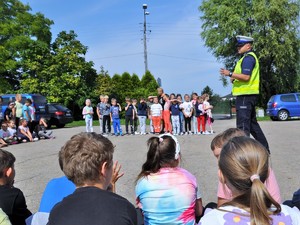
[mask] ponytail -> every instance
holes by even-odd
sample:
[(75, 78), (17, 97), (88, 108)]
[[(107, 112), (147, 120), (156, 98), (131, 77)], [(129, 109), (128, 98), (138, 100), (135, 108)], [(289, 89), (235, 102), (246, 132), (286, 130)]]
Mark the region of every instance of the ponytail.
[(175, 159), (175, 155), (177, 154), (177, 145), (176, 143), (171, 136), (165, 135), (161, 135), (163, 136), (149, 138), (147, 142), (148, 150), (146, 162), (143, 164), (142, 169), (138, 176), (136, 181), (137, 181), (143, 177), (150, 175), (151, 173), (155, 173), (159, 171), (162, 167), (175, 167), (179, 164), (178, 163), (177, 159)]
[[(233, 200), (222, 205), (233, 205), (240, 208), (250, 208), (249, 214), (250, 212), (251, 225), (268, 225), (272, 222), (271, 214), (276, 214), (280, 213), (281, 209), (280, 205), (272, 198), (265, 186), (264, 183), (268, 177), (269, 171), (269, 156), (267, 150), (258, 142), (248, 137), (234, 137), (225, 145), (223, 147), (220, 156), (219, 163), (219, 167), (226, 181), (232, 185), (239, 195), (233, 198)], [(270, 211), (269, 208), (273, 205), (277, 209), (274, 211)]]
[(262, 181), (258, 178), (259, 179), (254, 179), (252, 182), (250, 198), (250, 211), (251, 225), (269, 225), (272, 218), (270, 217), (270, 213), (268, 209), (269, 208), (273, 205), (274, 205), (276, 209), (273, 213), (273, 214), (277, 214), (281, 211), (281, 207), (272, 197), (267, 190), (265, 186)]

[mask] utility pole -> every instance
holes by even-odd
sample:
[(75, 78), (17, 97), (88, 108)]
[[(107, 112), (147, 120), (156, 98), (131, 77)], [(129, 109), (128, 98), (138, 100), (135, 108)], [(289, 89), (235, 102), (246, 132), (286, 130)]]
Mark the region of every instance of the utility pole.
[(144, 34), (143, 38), (144, 44), (144, 55), (145, 71), (145, 75), (148, 70), (148, 66), (147, 51), (147, 31), (146, 16), (149, 15), (149, 12), (146, 11), (147, 7), (147, 4), (143, 4), (144, 16), (144, 31), (143, 29)]

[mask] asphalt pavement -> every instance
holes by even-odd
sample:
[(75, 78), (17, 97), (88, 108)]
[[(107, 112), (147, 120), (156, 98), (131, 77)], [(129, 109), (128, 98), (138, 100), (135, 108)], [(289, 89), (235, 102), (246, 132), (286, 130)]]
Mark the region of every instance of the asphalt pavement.
[[(33, 212), (38, 211), (39, 204), (44, 188), (49, 180), (63, 175), (58, 164), (58, 152), (67, 140), (75, 134), (85, 131), (85, 127), (54, 129), (55, 140), (43, 140), (32, 143), (27, 143), (10, 146), (5, 149), (13, 153), (16, 158), (16, 162), (15, 167), (16, 171), (15, 186), (22, 190), (27, 201), (28, 208)], [(300, 138), (299, 134), (300, 120), (295, 121), (279, 122), (259, 122), (269, 142), (271, 153), (271, 164), (277, 178), (281, 190), (282, 200), (290, 199), (294, 191), (300, 188), (300, 179), (299, 175), (300, 167)], [(217, 162), (210, 149), (210, 143), (214, 136), (228, 128), (235, 127), (235, 119), (229, 120), (215, 120), (213, 125), (216, 134), (212, 135), (195, 135), (179, 136), (178, 138), (181, 145), (182, 157), (182, 161), (181, 166), (189, 171), (196, 176), (201, 191), (204, 204), (217, 200), (216, 194), (217, 190)], [(114, 155), (114, 159), (119, 161), (125, 174), (117, 183), (117, 193), (126, 198), (135, 205), (135, 180), (146, 157), (147, 150), (146, 141), (152, 135), (133, 135), (131, 136), (116, 137), (112, 136), (108, 137), (116, 146)], [(98, 126), (93, 131), (99, 132)]]

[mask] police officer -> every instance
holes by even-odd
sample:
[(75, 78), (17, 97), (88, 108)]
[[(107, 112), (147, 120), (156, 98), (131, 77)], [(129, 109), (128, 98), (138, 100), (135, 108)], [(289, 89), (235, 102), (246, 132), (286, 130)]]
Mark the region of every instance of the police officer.
[(243, 56), (237, 63), (233, 72), (225, 69), (220, 69), (220, 74), (224, 76), (228, 76), (233, 84), (232, 95), (236, 96), (237, 128), (244, 130), (247, 135), (250, 136), (250, 134), (266, 148), (270, 152), (268, 143), (264, 134), (257, 121), (256, 116), (255, 106), (257, 101), (257, 97), (259, 93), (260, 72), (259, 63), (256, 55), (252, 49), (253, 38), (244, 36), (236, 36), (238, 53)]

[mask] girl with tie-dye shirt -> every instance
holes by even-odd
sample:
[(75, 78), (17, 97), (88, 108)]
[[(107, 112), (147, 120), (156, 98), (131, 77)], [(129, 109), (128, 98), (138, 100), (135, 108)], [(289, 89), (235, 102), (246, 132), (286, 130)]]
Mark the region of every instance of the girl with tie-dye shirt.
[(149, 148), (146, 161), (143, 165), (142, 170), (137, 179), (136, 192), (138, 207), (143, 211), (145, 225), (164, 224), (192, 224), (190, 225), (196, 224), (195, 220), (196, 216), (201, 216), (203, 209), (201, 196), (197, 184), (196, 178), (186, 170), (179, 167), (180, 155), (180, 146), (175, 136), (169, 134), (165, 134), (158, 137), (151, 137), (148, 141), (148, 148)]

